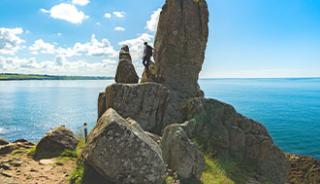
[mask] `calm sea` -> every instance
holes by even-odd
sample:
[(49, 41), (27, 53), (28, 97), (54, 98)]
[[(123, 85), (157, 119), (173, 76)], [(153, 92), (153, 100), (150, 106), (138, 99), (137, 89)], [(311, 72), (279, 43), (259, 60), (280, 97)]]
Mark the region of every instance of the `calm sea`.
[[(267, 128), (272, 136), (276, 144), (285, 151), (299, 154), (310, 155), (320, 159), (320, 79), (301, 79), (206, 79), (200, 80), (200, 84), (207, 97), (218, 99), (231, 104), (241, 113), (264, 124)], [(0, 137), (11, 140), (23, 138), (35, 141), (39, 140), (48, 129), (63, 124), (77, 132), (81, 132), (81, 127), (84, 122), (88, 122), (92, 128), (97, 118), (97, 101), (98, 93), (104, 90), (105, 87), (114, 81), (0, 81)]]

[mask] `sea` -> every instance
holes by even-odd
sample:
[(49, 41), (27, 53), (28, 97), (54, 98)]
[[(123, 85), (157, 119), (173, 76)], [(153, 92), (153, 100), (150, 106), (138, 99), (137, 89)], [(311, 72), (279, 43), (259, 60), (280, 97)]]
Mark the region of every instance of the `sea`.
[[(280, 79), (201, 79), (199, 83), (207, 98), (213, 98), (233, 105), (237, 111), (252, 119), (262, 123), (268, 130), (274, 141), (281, 149), (287, 152), (311, 156), (320, 159), (320, 78), (284, 78)], [(0, 81), (0, 137), (11, 141), (22, 138), (36, 142), (50, 129), (59, 125), (64, 125), (78, 134), (83, 133), (83, 122), (88, 123), (91, 129), (97, 121), (97, 101), (99, 92), (103, 92), (106, 86), (114, 82), (110, 80), (94, 80), (74, 81), (58, 80), (56, 81)]]

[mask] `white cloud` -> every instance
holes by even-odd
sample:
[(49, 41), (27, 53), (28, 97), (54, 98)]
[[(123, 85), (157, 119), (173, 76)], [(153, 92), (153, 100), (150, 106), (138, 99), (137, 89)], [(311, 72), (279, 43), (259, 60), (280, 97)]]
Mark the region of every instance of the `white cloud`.
[(118, 26), (113, 29), (116, 31), (121, 32), (127, 30), (123, 27)]
[(22, 43), (26, 42), (21, 38), (18, 35), (22, 34), (24, 32), (22, 28), (0, 28), (0, 54), (6, 54), (11, 55), (15, 54), (18, 50), (22, 48)]
[(57, 33), (57, 36), (62, 36), (62, 33)]
[(151, 32), (155, 32), (157, 29), (158, 24), (159, 20), (160, 14), (162, 10), (160, 7), (158, 10), (154, 11), (150, 18), (147, 22), (146, 25), (146, 29)]
[(76, 5), (85, 6), (91, 2), (88, 0), (73, 0), (72, 3)]
[(100, 62), (90, 62), (82, 60), (69, 61), (64, 58), (57, 59), (53, 61), (48, 60), (40, 61), (34, 58), (4, 57), (0, 56), (0, 62), (2, 67), (2, 71), (10, 73), (29, 73), (61, 75), (94, 75), (113, 76), (115, 73), (117, 65), (117, 60), (105, 59)]
[(50, 11), (46, 9), (42, 8), (39, 10), (43, 13), (49, 13), (50, 15)]
[(119, 18), (124, 18), (126, 14), (124, 11), (114, 11), (113, 14), (114, 15)]
[(75, 24), (81, 24), (84, 20), (88, 18), (88, 16), (83, 12), (77, 9), (74, 5), (65, 3), (61, 3), (59, 4), (54, 6), (49, 10), (43, 9), (39, 10), (44, 13), (50, 14), (51, 17), (55, 19), (59, 19), (62, 20)]
[(74, 52), (80, 54), (80, 53), (85, 54), (91, 56), (105, 56), (114, 57), (118, 54), (117, 53), (114, 49), (110, 41), (106, 39), (103, 39), (100, 41), (97, 40), (94, 34), (91, 37), (91, 38), (90, 42), (84, 43), (76, 43), (73, 48)]
[(40, 53), (45, 54), (54, 54), (56, 51), (56, 49), (55, 45), (48, 43), (47, 43), (41, 39), (36, 40), (33, 44), (33, 45), (30, 46), (29, 49), (31, 52), (31, 53), (36, 55)]
[[(54, 43), (49, 43), (41, 39), (36, 40), (29, 48), (30, 53), (39, 54), (51, 54), (47, 56), (34, 58), (34, 57), (25, 58), (13, 57), (6, 57), (0, 56), (0, 65), (1, 71), (7, 72), (26, 73), (52, 74), (65, 75), (95, 75), (114, 76), (118, 62), (117, 56), (118, 54), (111, 42), (107, 38), (97, 39), (93, 33), (90, 40), (86, 42), (79, 42), (74, 44), (69, 47), (61, 47)], [(154, 37), (151, 31), (156, 29), (151, 29), (151, 27), (155, 27), (153, 23), (145, 23), (154, 26), (146, 27), (146, 32), (139, 35), (135, 38), (123, 41), (116, 46), (117, 48), (121, 45), (125, 44), (129, 46), (132, 58), (138, 73), (142, 73), (143, 67), (141, 61), (144, 47), (143, 43), (146, 42), (153, 43)], [(158, 10), (152, 13), (153, 14), (148, 22), (154, 22), (151, 20), (155, 20), (154, 15)]]
[(106, 13), (105, 12), (104, 17), (110, 19), (112, 16), (112, 14), (110, 13)]
[(41, 39), (36, 40), (29, 48), (32, 54), (54, 54), (58, 56), (56, 57), (61, 57), (68, 58), (76, 56), (90, 56), (97, 57), (101, 56), (111, 58), (115, 57), (117, 54), (110, 41), (106, 39), (97, 40), (95, 35), (93, 34), (89, 42), (82, 43), (78, 42), (73, 45), (73, 46), (68, 48), (58, 47), (56, 45), (49, 43), (46, 42)]

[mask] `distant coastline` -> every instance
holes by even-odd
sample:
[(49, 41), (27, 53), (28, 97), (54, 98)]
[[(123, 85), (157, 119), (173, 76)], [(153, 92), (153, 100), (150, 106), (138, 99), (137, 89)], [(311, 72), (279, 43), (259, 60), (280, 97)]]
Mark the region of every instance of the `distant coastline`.
[(23, 80), (111, 80), (114, 78), (112, 77), (94, 76), (66, 76), (50, 75), (32, 74), (26, 74), (8, 73), (0, 73), (0, 81), (4, 81)]

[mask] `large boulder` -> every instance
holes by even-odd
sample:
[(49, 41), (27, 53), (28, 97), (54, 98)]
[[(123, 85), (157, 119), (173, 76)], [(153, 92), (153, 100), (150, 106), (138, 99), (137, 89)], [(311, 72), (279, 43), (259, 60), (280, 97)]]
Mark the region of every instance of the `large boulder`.
[(50, 158), (59, 156), (62, 153), (66, 150), (75, 150), (77, 147), (79, 141), (73, 133), (73, 132), (63, 126), (60, 126), (48, 132), (40, 141), (37, 145), (36, 148), (35, 155), (34, 155), (36, 159)]
[(160, 144), (161, 150), (162, 148), (163, 157), (165, 161), (169, 168), (176, 172), (180, 178), (191, 180), (199, 180), (203, 171), (205, 167), (204, 154), (199, 150), (198, 146), (191, 141), (184, 130), (181, 126), (177, 124), (173, 124), (166, 127), (162, 138)]
[(103, 114), (103, 115), (99, 120), (96, 126), (88, 136), (88, 143), (83, 153), (83, 157), (85, 162), (108, 181), (115, 183), (130, 184), (152, 183), (157, 184), (162, 184), (165, 171), (165, 165), (162, 157), (162, 153), (159, 147), (141, 128), (138, 124), (131, 119), (126, 120), (119, 115), (116, 111), (111, 108)]
[(121, 49), (119, 56), (119, 61), (116, 73), (115, 80), (118, 83), (137, 83), (139, 82), (139, 78), (132, 63), (131, 54), (130, 56), (129, 47), (126, 45), (124, 45)]
[(237, 113), (233, 107), (227, 104), (211, 99), (197, 98), (190, 100), (186, 108), (189, 121), (181, 125), (190, 137), (202, 146), (202, 150), (215, 156), (234, 160), (244, 166), (248, 166), (256, 171), (260, 181), (265, 182), (269, 182), (277, 184), (281, 184), (285, 182), (288, 172), (289, 166), (284, 153), (278, 148), (274, 144), (265, 127), (262, 125)]
[(160, 84), (156, 83), (146, 83), (142, 84), (114, 84), (106, 88), (106, 92), (100, 94), (98, 105), (98, 110), (99, 118), (107, 109), (112, 108), (116, 110), (119, 114), (125, 118), (129, 117), (137, 121), (144, 130), (153, 133), (160, 134), (164, 128), (164, 127), (173, 122), (183, 122), (184, 118), (183, 109), (183, 104), (176, 95), (168, 90), (167, 88)]
[(156, 51), (154, 56), (158, 71), (157, 73), (163, 84), (171, 89), (179, 91), (184, 97), (192, 97), (201, 96), (202, 94), (198, 84), (198, 76), (201, 70), (205, 55), (205, 51), (208, 37), (208, 8), (205, 0), (166, 0), (161, 13), (155, 40), (155, 49)]

